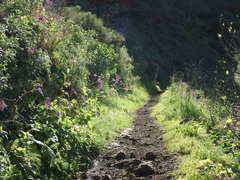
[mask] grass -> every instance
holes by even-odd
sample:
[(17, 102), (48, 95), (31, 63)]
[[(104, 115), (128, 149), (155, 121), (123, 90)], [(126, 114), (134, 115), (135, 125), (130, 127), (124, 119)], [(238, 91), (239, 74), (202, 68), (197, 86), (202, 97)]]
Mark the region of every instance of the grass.
[(100, 108), (102, 112), (100, 116), (94, 119), (91, 123), (91, 127), (94, 134), (96, 134), (95, 139), (98, 145), (102, 147), (103, 147), (112, 141), (120, 132), (126, 128), (131, 127), (134, 113), (137, 109), (144, 105), (149, 96), (145, 88), (143, 88), (140, 84), (136, 84), (133, 88), (131, 93), (127, 95), (118, 95), (107, 98), (101, 106)]
[(197, 90), (193, 91), (186, 83), (180, 82), (173, 82), (161, 96), (160, 101), (153, 109), (152, 116), (156, 117), (161, 126), (165, 130), (164, 138), (167, 143), (167, 147), (172, 151), (176, 153), (178, 158), (178, 168), (173, 174), (176, 180), (220, 180), (226, 178), (233, 178), (236, 176), (232, 171), (232, 164), (234, 164), (234, 158), (229, 154), (225, 154), (223, 149), (219, 146), (214, 144), (210, 134), (207, 133), (207, 129), (205, 125), (209, 123), (210, 114), (209, 111), (209, 107), (207, 104), (207, 100), (204, 96), (202, 91)]

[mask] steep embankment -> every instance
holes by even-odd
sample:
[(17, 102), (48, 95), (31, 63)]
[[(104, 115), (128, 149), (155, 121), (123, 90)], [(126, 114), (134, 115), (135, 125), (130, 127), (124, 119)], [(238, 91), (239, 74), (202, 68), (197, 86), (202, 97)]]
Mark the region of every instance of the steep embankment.
[[(63, 8), (56, 9), (51, 0), (45, 2), (38, 0), (34, 1), (30, 0), (4, 0), (0, 5), (0, 163), (0, 179), (72, 179), (77, 172), (86, 170), (102, 148), (107, 143), (121, 131), (131, 125), (131, 114), (144, 103), (147, 98), (148, 94), (141, 84), (137, 84), (137, 80), (132, 74), (133, 69), (132, 60), (127, 51), (123, 38), (116, 32), (104, 26), (103, 21), (93, 14), (81, 11), (79, 7)], [(117, 121), (112, 117), (118, 117)]]
[(141, 179), (161, 180), (171, 179), (172, 177), (170, 173), (175, 167), (175, 163), (176, 163), (174, 155), (168, 151), (165, 147), (164, 142), (162, 138), (162, 132), (159, 128), (155, 121), (157, 119), (150, 116), (151, 112), (150, 108), (157, 104), (159, 96), (154, 96), (141, 108), (137, 111), (134, 120), (134, 127), (124, 130), (121, 134), (111, 145), (106, 148), (106, 150), (95, 162), (92, 169), (87, 172), (87, 174), (83, 175), (82, 179), (115, 179), (113, 180), (124, 179), (134, 180)]

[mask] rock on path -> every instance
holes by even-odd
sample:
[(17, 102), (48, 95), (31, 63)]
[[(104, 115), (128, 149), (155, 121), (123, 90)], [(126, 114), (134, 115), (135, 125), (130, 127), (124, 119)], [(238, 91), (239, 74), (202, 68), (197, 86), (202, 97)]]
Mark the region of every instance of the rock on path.
[(155, 105), (158, 101), (159, 96), (153, 96), (149, 101), (149, 102), (137, 111), (136, 116), (134, 120), (134, 128), (129, 128), (122, 132), (118, 138), (108, 147), (107, 147), (105, 152), (96, 160), (92, 168), (86, 174), (82, 175), (82, 179), (87, 180), (156, 180), (165, 180), (173, 178), (170, 173), (175, 169), (176, 165), (176, 161), (175, 156), (168, 151), (164, 146), (164, 143), (161, 137), (162, 136), (162, 132), (159, 127), (155, 122), (155, 118), (150, 117), (150, 108)]

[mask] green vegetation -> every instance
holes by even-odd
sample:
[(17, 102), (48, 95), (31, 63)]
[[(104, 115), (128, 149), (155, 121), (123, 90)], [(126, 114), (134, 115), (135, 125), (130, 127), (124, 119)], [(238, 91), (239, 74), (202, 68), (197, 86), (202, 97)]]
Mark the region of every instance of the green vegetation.
[(104, 26), (102, 21), (92, 14), (81, 11), (79, 7), (63, 9), (60, 15), (54, 11), (52, 4), (43, 5), (43, 0), (12, 0), (1, 3), (0, 10), (0, 92), (0, 179), (72, 179), (77, 172), (86, 170), (90, 165), (92, 161), (98, 154), (102, 146), (109, 142), (121, 130), (131, 125), (131, 118), (130, 114), (146, 100), (147, 94), (142, 86), (137, 84), (137, 80), (132, 74), (132, 60), (127, 51), (122, 36)]
[[(181, 16), (181, 11), (172, 17), (163, 17), (158, 8), (160, 4), (156, 1), (147, 2), (141, 1), (125, 1), (125, 3), (92, 1), (84, 0), (74, 2), (81, 6), (55, 7), (52, 1), (36, 0), (4, 0), (0, 5), (0, 179), (8, 180), (17, 179), (67, 179), (78, 178), (79, 174), (89, 168), (93, 160), (105, 146), (112, 141), (115, 136), (125, 128), (131, 126), (133, 112), (142, 105), (151, 93), (156, 89), (160, 91), (168, 87), (161, 97), (160, 103), (154, 109), (153, 116), (156, 116), (166, 132), (164, 136), (170, 149), (178, 154), (179, 160), (179, 168), (174, 173), (175, 179), (204, 180), (211, 180), (220, 179), (231, 180), (240, 178), (240, 152), (239, 83), (239, 73), (240, 25), (239, 16), (231, 13), (207, 19), (194, 16)], [(126, 26), (124, 36), (111, 29), (116, 24), (120, 15)], [(73, 1), (67, 0), (61, 0), (64, 5), (73, 5)], [(81, 7), (85, 8), (92, 12), (83, 11)], [(141, 84), (138, 79), (142, 80)]]
[(228, 111), (227, 107), (208, 98), (204, 94), (202, 90), (193, 90), (188, 84), (181, 81), (173, 80), (171, 85), (167, 89), (161, 96), (159, 104), (155, 107), (154, 107), (152, 115), (157, 117), (158, 120), (165, 132), (164, 137), (167, 142), (167, 147), (172, 151), (176, 153), (179, 158), (179, 168), (174, 173), (175, 179), (190, 180), (195, 180), (199, 179), (204, 180), (227, 179), (237, 179), (240, 177), (239, 170), (239, 150), (237, 146), (234, 135), (235, 130), (232, 130), (233, 122)]
[(147, 92), (142, 86), (138, 85), (137, 85), (132, 88), (132, 93), (127, 95), (121, 96), (116, 96), (110, 97), (103, 101), (103, 103), (100, 108), (102, 113), (99, 117), (95, 118), (91, 123), (91, 128), (93, 132), (97, 135), (96, 138), (97, 144), (103, 146), (112, 141), (114, 137), (120, 133), (123, 130), (128, 127), (131, 127), (134, 113), (140, 107), (144, 105), (149, 96)]

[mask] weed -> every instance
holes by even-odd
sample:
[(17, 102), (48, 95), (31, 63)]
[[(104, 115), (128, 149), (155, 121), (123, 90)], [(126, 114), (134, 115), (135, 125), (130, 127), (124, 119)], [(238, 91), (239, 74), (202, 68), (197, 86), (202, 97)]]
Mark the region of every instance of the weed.
[[(210, 102), (206, 100), (201, 91), (194, 91), (188, 84), (181, 82), (173, 81), (171, 85), (161, 96), (159, 104), (153, 108), (153, 115), (156, 116), (159, 122), (165, 131), (164, 138), (167, 142), (169, 149), (178, 154), (179, 160), (179, 168), (173, 173), (175, 179), (181, 180), (198, 180), (196, 179), (211, 180), (229, 178), (233, 179), (238, 177), (237, 171), (234, 165), (238, 164), (237, 158), (232, 155), (225, 152), (225, 148), (221, 147), (221, 145), (216, 145), (213, 140), (214, 133), (208, 133), (208, 127), (214, 128), (213, 124), (208, 124), (208, 121), (211, 117), (215, 119), (220, 119), (222, 112), (214, 111), (216, 113), (210, 113)], [(225, 109), (219, 104), (215, 104), (216, 109)], [(223, 142), (227, 142), (226, 138)]]

